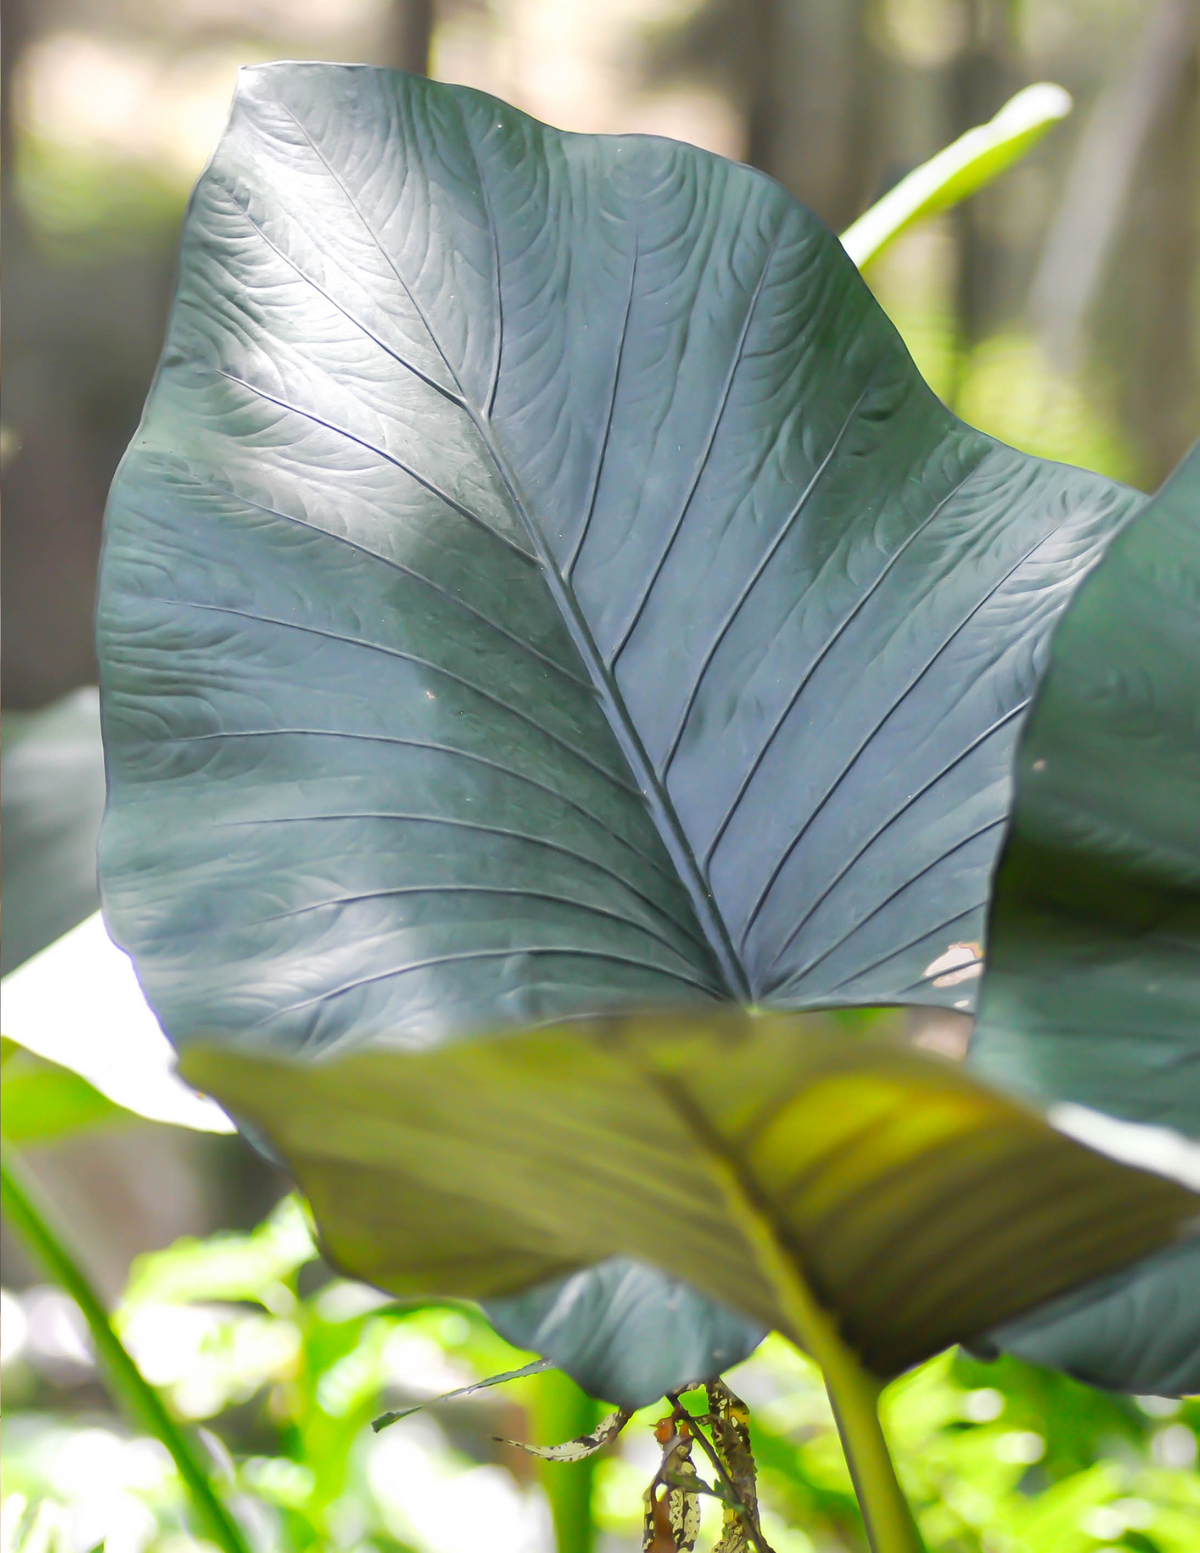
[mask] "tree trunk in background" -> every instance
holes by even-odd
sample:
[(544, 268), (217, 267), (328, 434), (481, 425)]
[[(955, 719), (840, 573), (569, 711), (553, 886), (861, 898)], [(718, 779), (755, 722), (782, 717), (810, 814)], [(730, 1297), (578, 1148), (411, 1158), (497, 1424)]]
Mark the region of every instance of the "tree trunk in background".
[[(1070, 371), (1082, 365), (1086, 352), (1086, 323), (1104, 282), (1114, 243), (1120, 240), (1140, 169), (1153, 169), (1152, 182), (1163, 182), (1162, 155), (1171, 160), (1172, 144), (1159, 133), (1163, 117), (1171, 118), (1180, 98), (1187, 96), (1184, 84), (1195, 49), (1196, 19), (1193, 0), (1159, 0), (1142, 28), (1127, 64), (1101, 91), (1087, 119), (1070, 168), (1060, 206), (1048, 233), (1030, 294), (1030, 310), (1044, 348), (1056, 367)], [(1170, 128), (1181, 137), (1187, 130), (1181, 121)], [(1148, 144), (1157, 136), (1159, 142), (1151, 152)], [(1177, 191), (1186, 200), (1186, 187)]]
[(432, 36), (435, 17), (435, 0), (392, 0), (385, 22), (381, 62), (388, 67), (422, 75), (428, 74)]
[(754, 29), (747, 105), (748, 161), (773, 175), (835, 230), (843, 230), (869, 202), (881, 175), (877, 130), (879, 58), (867, 38), (867, 0), (759, 0), (755, 6), (731, 10), (733, 25)]
[(10, 185), (12, 170), (13, 135), (12, 130), (12, 89), (14, 65), (24, 48), (27, 30), (25, 0), (0, 0), (0, 194), (5, 220), (10, 216)]
[[(985, 336), (1010, 312), (1007, 257), (1000, 212), (1004, 189), (987, 190), (955, 208), (954, 219), (958, 242), (958, 320), (963, 341), (970, 346)], [(1028, 84), (1017, 77), (1011, 31), (1013, 10), (1008, 0), (967, 0), (969, 18), (966, 45), (951, 68), (952, 123), (948, 141), (990, 118), (1021, 85)]]
[(1182, 56), (1172, 95), (1162, 102), (1157, 124), (1148, 138), (1139, 164), (1094, 331), (1099, 357), (1113, 369), (1122, 417), (1134, 437), (1143, 459), (1142, 482), (1152, 490), (1171, 472), (1200, 432), (1200, 297), (1195, 286), (1200, 250), (1197, 210), (1200, 206), (1200, 51), (1194, 35), (1190, 51)]
[(1143, 455), (1145, 484), (1156, 485), (1182, 457), (1200, 425), (1200, 375), (1195, 354), (1200, 297), (1188, 302), (1200, 249), (1194, 216), (1200, 194), (1200, 88), (1197, 64), (1200, 34), (1194, 0), (1160, 0), (1147, 14), (1124, 66), (1102, 90), (1085, 124), (1031, 287), (1030, 311), (1041, 342), (1052, 362), (1065, 372), (1083, 369), (1093, 348), (1113, 367), (1122, 417)]

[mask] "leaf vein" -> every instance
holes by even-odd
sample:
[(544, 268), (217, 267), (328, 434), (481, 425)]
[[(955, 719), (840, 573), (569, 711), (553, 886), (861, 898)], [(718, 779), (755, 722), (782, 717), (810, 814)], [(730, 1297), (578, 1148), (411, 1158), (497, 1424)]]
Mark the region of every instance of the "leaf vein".
[(945, 506), (963, 487), (974, 472), (974, 467), (932, 510), (927, 517), (902, 541), (870, 584), (822, 645), (820, 650), (801, 678), (746, 771), (733, 798), (704, 853), (703, 864), (706, 875), (716, 851), (743, 798), (773, 743), (815, 673), (845, 631), (866, 605), (912, 542), (930, 526)]
[(591, 696), (597, 693), (593, 681), (577, 676), (565, 665), (496, 621), (450, 589), (444, 587), (425, 574), (355, 540), (290, 513), (260, 503), (213, 480), (194, 476), (189, 472), (188, 481), (193, 485), (206, 487), (220, 494), (231, 496), (238, 502), (255, 510), (305, 529), (314, 534), (346, 547), (397, 572), (426, 587), (453, 606), (469, 614), (487, 629), (497, 634)]
[(231, 372), (196, 362), (195, 367), (239, 385), (250, 393), (290, 413), (295, 414), (361, 447), (399, 469), (449, 508), (477, 527), (480, 531), (528, 562), (537, 564), (538, 558), (493, 527), (484, 519), (401, 459), (341, 426), (326, 420), (313, 412), (271, 393)]
[(635, 631), (685, 521), (707, 465), (716, 436), (725, 414), (738, 368), (742, 363), (745, 344), (767, 276), (771, 267), (782, 230), (782, 221), (775, 230), (747, 309), (703, 448), (697, 458), (687, 495), (674, 521), (665, 546), (645, 585), (637, 603), (608, 660), (608, 668), (612, 672)]
[[(593, 811), (549, 785), (481, 754), (439, 742), (344, 730), (328, 730), (293, 727), (277, 727), (268, 729), (224, 730), (201, 734), (175, 736), (170, 742), (187, 743), (281, 736), (323, 737), (381, 743), (447, 754), (485, 767), (558, 800), (626, 849), (640, 862), (653, 869), (672, 884), (679, 883), (674, 875), (658, 861), (640, 849)], [(693, 941), (700, 943), (692, 933)]]
[[(769, 875), (743, 927), (740, 941), (743, 948), (754, 925), (783, 869), (816, 819), (871, 742), (935, 666), (951, 644), (1010, 579), (1027, 563), (1038, 550), (1058, 533), (1062, 525), (1058, 524), (1027, 550), (977, 601), (939, 645), (882, 716), (860, 741), (787, 846)], [(782, 718), (770, 735), (772, 740), (782, 725)]]
[(184, 599), (157, 597), (149, 601), (244, 619), (255, 623), (314, 636), (394, 658), (428, 670), (460, 686), (532, 728), (552, 743), (581, 762), (624, 793), (639, 796), (636, 788), (566, 740), (547, 729), (534, 717), (444, 666), (422, 656), (367, 639), (352, 636), (309, 624), (263, 615), (257, 612)]
[(440, 965), (522, 956), (561, 956), (599, 960), (635, 969), (646, 970), (704, 992), (711, 997), (719, 995), (711, 984), (661, 965), (615, 952), (571, 945), (528, 945), (455, 952), (434, 956), (359, 978), (318, 995), (273, 1011), (270, 1017), (274, 1019), (333, 999), (366, 986), (397, 978)]

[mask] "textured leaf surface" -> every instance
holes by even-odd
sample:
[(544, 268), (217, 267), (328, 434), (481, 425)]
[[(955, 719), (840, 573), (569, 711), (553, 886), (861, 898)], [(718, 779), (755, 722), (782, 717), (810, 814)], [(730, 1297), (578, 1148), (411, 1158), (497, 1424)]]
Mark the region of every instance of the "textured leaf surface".
[(98, 623), (111, 798), (102, 844), (106, 913), (171, 1037), (248, 1035), (306, 1054), (375, 1040), (415, 1048), (467, 1032), (653, 1002), (740, 997), (775, 1004), (970, 1000), (973, 983), (946, 985), (928, 971), (951, 943), (977, 940), (1007, 801), (1011, 752), (1047, 631), (1083, 570), (1142, 498), (1098, 478), (1026, 458), (961, 425), (936, 402), (834, 237), (768, 178), (692, 148), (653, 138), (566, 136), (472, 91), (365, 69), (290, 64), (244, 72), (228, 132), (194, 195), (163, 366), (110, 501)]
[[(1161, 1124), (1200, 1138), (1200, 446), (1136, 521), (1116, 540), (1055, 631), (1049, 667), (1021, 744), (1013, 825), (998, 878), (985, 995), (970, 1057), (982, 1074), (1043, 1101), (1070, 1100), (1131, 1120)], [(999, 1335), (1006, 1347), (1091, 1380), (1145, 1392), (1200, 1391), (1200, 1246), (1171, 1253), (1035, 1322)]]
[[(759, 1267), (719, 1171), (732, 1166), (744, 1197), (769, 1219), (774, 1236), (870, 1368), (884, 1377), (1167, 1243), (1200, 1211), (1200, 1195), (1162, 1177), (1116, 1163), (1052, 1129), (1039, 1115), (980, 1086), (955, 1066), (897, 1046), (848, 1039), (820, 1016), (755, 1016), (732, 1010), (708, 1015), (647, 1016), (455, 1043), (425, 1053), (367, 1052), (316, 1064), (201, 1045), (183, 1055), (183, 1072), (268, 1133), (307, 1193), (331, 1258), (347, 1271), (399, 1293), (420, 1289), (486, 1298), (615, 1253), (651, 1261), (770, 1326), (789, 1330), (777, 1293)], [(610, 1400), (629, 1408), (654, 1400), (646, 1385)]]

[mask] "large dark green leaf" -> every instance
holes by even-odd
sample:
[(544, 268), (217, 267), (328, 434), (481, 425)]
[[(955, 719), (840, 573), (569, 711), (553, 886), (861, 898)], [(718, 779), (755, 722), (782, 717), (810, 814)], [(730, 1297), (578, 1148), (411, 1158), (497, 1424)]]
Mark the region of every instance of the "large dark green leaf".
[(145, 417), (113, 487), (98, 629), (112, 800), (102, 844), (107, 916), (173, 1040), (216, 1034), (311, 1054), (374, 1040), (417, 1048), (474, 1030), (670, 999), (748, 998), (776, 1005), (969, 999), (972, 984), (930, 972), (951, 944), (977, 941), (1007, 801), (1012, 747), (1048, 631), (1082, 572), (1142, 498), (1103, 480), (1019, 455), (959, 423), (935, 401), (835, 238), (773, 182), (749, 169), (662, 139), (563, 135), (473, 91), (368, 69), (287, 64), (244, 72), (228, 130), (191, 204), (167, 346)]
[[(1117, 1117), (1163, 1125), (1200, 1138), (1200, 446), (1142, 514), (1112, 545), (1054, 633), (1050, 663), (1020, 748), (1013, 824), (998, 877), (984, 1001), (970, 1055), (982, 1074), (1041, 1100), (1083, 1103)], [(1147, 1392), (1200, 1391), (1200, 1246), (1193, 1243), (998, 1337), (1006, 1346), (1094, 1381)]]
[[(265, 1131), (288, 1161), (312, 1205), (333, 1261), (396, 1294), (428, 1290), (491, 1298), (615, 1253), (658, 1264), (768, 1325), (808, 1342), (753, 1225), (760, 1224), (869, 1368), (884, 1377), (1175, 1238), (1200, 1212), (1200, 1192), (1113, 1161), (1054, 1130), (1039, 1115), (977, 1084), (955, 1065), (898, 1046), (850, 1038), (822, 1016), (760, 1016), (729, 1010), (714, 1014), (647, 1015), (453, 1043), (425, 1052), (366, 1052), (315, 1064), (201, 1046), (184, 1053), (183, 1073)], [(651, 1359), (611, 1401), (643, 1406), (662, 1392), (663, 1370)]]

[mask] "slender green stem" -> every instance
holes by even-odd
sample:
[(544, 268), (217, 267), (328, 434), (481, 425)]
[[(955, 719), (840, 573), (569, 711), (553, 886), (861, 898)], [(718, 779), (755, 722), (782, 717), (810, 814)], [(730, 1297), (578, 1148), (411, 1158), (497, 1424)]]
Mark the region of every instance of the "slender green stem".
[(822, 1371), (873, 1553), (924, 1553), (923, 1544), (898, 1481), (878, 1417), (879, 1384), (839, 1335), (835, 1321), (820, 1304), (783, 1250), (766, 1215), (748, 1194), (734, 1167), (717, 1157), (711, 1161), (720, 1178), (731, 1213), (753, 1251), (758, 1268), (772, 1290), (784, 1322), (782, 1330), (814, 1359)]
[(94, 1343), (116, 1393), (140, 1424), (163, 1443), (172, 1456), (206, 1534), (226, 1553), (251, 1553), (248, 1542), (217, 1494), (206, 1470), (179, 1425), (171, 1417), (158, 1393), (147, 1383), (114, 1329), (101, 1302), (87, 1278), (50, 1223), (18, 1161), (6, 1146), (0, 1153), (0, 1199), (5, 1215), (45, 1270), (77, 1304), (87, 1322)]
[[(550, 1504), (555, 1529), (557, 1553), (593, 1553), (596, 1530), (592, 1504), (597, 1457), (591, 1456), (576, 1462), (540, 1462), (542, 1484)], [(564, 1373), (552, 1369), (539, 1376), (533, 1386), (532, 1410), (537, 1442), (547, 1446), (588, 1434), (596, 1427), (603, 1409)]]

